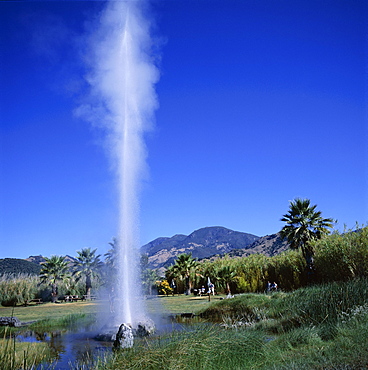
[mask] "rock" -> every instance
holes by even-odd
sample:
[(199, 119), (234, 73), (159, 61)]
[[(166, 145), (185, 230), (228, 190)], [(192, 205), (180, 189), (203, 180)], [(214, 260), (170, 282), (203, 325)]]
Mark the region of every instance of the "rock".
[(183, 318), (191, 318), (195, 317), (195, 314), (193, 313), (182, 313), (181, 316)]
[(19, 327), (22, 325), (18, 318), (16, 317), (0, 317), (0, 326), (4, 326)]
[(144, 337), (152, 335), (155, 331), (155, 325), (153, 321), (153, 320), (147, 318), (145, 321), (138, 322), (137, 327), (134, 331), (134, 335), (137, 337)]
[(120, 325), (117, 335), (116, 333), (116, 338), (113, 344), (114, 349), (121, 348), (129, 348), (133, 347), (134, 339), (133, 335), (133, 331), (131, 327), (124, 323)]
[(115, 341), (117, 332), (118, 332), (119, 327), (118, 326), (112, 327), (106, 327), (106, 326), (101, 329), (101, 333), (97, 334), (94, 339), (100, 341), (111, 342)]

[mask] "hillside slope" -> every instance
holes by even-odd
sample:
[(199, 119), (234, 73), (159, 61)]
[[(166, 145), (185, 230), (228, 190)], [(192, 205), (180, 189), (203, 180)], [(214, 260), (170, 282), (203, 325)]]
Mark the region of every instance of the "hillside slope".
[(280, 234), (276, 232), (276, 234), (267, 235), (260, 238), (253, 243), (249, 246), (245, 248), (231, 251), (229, 254), (230, 257), (244, 257), (250, 254), (260, 253), (271, 257), (284, 251), (289, 248), (289, 246), (286, 239), (281, 239)]
[(40, 273), (41, 267), (40, 265), (32, 262), (21, 259), (11, 258), (7, 258), (3, 259), (0, 259), (0, 275), (3, 274), (18, 274), (22, 273), (26, 274), (37, 275)]
[(148, 254), (149, 268), (156, 269), (166, 267), (173, 263), (177, 255), (184, 253), (192, 253), (193, 257), (201, 259), (217, 254), (223, 254), (234, 250), (246, 248), (260, 238), (255, 235), (228, 229), (224, 227), (205, 227), (195, 231), (188, 236), (180, 234), (174, 236), (170, 238), (159, 238), (145, 245), (141, 249), (141, 253)]

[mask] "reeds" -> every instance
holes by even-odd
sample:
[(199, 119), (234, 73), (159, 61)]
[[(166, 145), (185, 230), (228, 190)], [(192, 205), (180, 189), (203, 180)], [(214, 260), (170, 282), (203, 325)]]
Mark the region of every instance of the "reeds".
[[(362, 369), (368, 367), (368, 279), (360, 279), (342, 283), (336, 283), (306, 288), (290, 293), (278, 293), (271, 296), (263, 295), (253, 296), (248, 294), (214, 304), (206, 313), (223, 314), (225, 325), (199, 325), (194, 331), (175, 332), (165, 337), (153, 338), (138, 343), (131, 349), (116, 353), (110, 358), (105, 358), (97, 363), (95, 369), (100, 370), (131, 369), (155, 369), (159, 370), (186, 369), (308, 369)], [(244, 320), (252, 325), (237, 325), (237, 321)]]
[(4, 274), (0, 276), (0, 303), (4, 306), (14, 306), (18, 304), (24, 304), (35, 297), (38, 290), (37, 286), (39, 282), (38, 276), (27, 274)]
[(39, 364), (45, 361), (51, 360), (51, 352), (47, 344), (38, 342), (32, 343), (24, 343), (16, 341), (16, 337), (5, 332), (3, 339), (0, 339), (0, 364), (2, 370), (23, 370), (34, 369)]

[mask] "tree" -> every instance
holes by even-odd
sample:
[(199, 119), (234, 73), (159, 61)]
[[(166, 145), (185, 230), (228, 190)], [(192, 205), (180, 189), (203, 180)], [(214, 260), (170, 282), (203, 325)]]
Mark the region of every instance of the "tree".
[(77, 261), (74, 262), (74, 270), (73, 274), (76, 278), (77, 282), (84, 275), (86, 279), (86, 295), (88, 299), (91, 295), (92, 283), (92, 279), (100, 277), (100, 271), (99, 271), (102, 266), (102, 262), (100, 260), (100, 255), (95, 256), (96, 249), (92, 250), (92, 252), (90, 248), (86, 248), (76, 252), (78, 253)]
[(290, 208), (287, 214), (284, 215), (280, 220), (286, 223), (280, 232), (281, 237), (287, 239), (291, 249), (301, 249), (307, 265), (308, 272), (312, 272), (314, 268), (314, 263), (313, 259), (314, 253), (313, 246), (309, 243), (313, 240), (321, 239), (325, 235), (329, 234), (330, 230), (328, 229), (333, 227), (334, 220), (330, 218), (323, 218), (321, 212), (316, 210), (317, 205), (311, 206), (309, 199), (303, 199), (297, 198), (293, 201), (290, 201)]
[(65, 257), (55, 255), (50, 258), (45, 258), (46, 262), (42, 266), (39, 277), (40, 277), (42, 283), (48, 283), (51, 285), (52, 291), (51, 293), (53, 302), (56, 302), (58, 296), (58, 292), (57, 281), (65, 281), (70, 278), (69, 268), (68, 263), (65, 259)]
[(231, 292), (230, 283), (235, 282), (237, 278), (237, 274), (233, 267), (229, 265), (224, 265), (215, 270), (215, 278), (217, 282), (219, 287), (225, 289), (226, 293), (226, 294), (231, 295)]
[(159, 280), (159, 277), (156, 271), (149, 268), (148, 267), (149, 262), (147, 254), (142, 254), (140, 259), (141, 281), (142, 285), (142, 289), (145, 294), (152, 295), (152, 287), (154, 286), (155, 282)]
[(186, 253), (178, 255), (174, 265), (175, 267), (172, 268), (175, 273), (178, 274), (181, 280), (185, 280), (185, 287), (186, 293), (187, 295), (191, 293), (192, 285), (192, 276), (195, 272), (198, 266), (198, 263), (196, 259), (193, 259), (191, 253), (189, 254), (184, 254)]
[(111, 247), (111, 249), (109, 249), (107, 253), (104, 254), (105, 258), (105, 262), (106, 264), (109, 268), (113, 268), (115, 270), (117, 269), (118, 257), (118, 242), (116, 238), (113, 238), (113, 241), (108, 243)]
[(118, 268), (118, 257), (119, 253), (118, 242), (116, 238), (112, 238), (112, 242), (107, 243), (112, 247), (104, 254), (105, 258), (105, 262), (104, 277), (105, 284), (109, 289), (113, 289), (114, 284), (117, 280)]
[(165, 274), (166, 280), (168, 281), (170, 286), (172, 289), (173, 295), (176, 291), (177, 294), (179, 292), (179, 288), (177, 283), (181, 280), (181, 276), (177, 265), (171, 265), (166, 269)]

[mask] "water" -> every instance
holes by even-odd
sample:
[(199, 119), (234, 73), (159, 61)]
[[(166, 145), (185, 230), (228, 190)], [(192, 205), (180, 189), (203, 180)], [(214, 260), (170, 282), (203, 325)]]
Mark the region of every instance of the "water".
[[(98, 358), (102, 358), (112, 352), (112, 342), (106, 342), (98, 341), (94, 339), (100, 331), (100, 325), (96, 323), (95, 324), (75, 323), (72, 328), (45, 332), (26, 330), (19, 332), (16, 337), (18, 341), (27, 342), (46, 342), (50, 348), (53, 356), (49, 363), (44, 363), (38, 366), (37, 370), (53, 369), (56, 370), (65, 370), (80, 369), (87, 370), (93, 362), (95, 362)], [(166, 314), (156, 312), (151, 315), (157, 326), (157, 331), (152, 339), (159, 335), (172, 332), (174, 330), (178, 331), (183, 330), (190, 330), (194, 328), (198, 325), (203, 325), (203, 322), (197, 318), (192, 319)]]
[(44, 332), (27, 330), (19, 333), (16, 337), (16, 341), (29, 342), (43, 342), (47, 343), (52, 353), (52, 357), (49, 362), (38, 365), (37, 370), (51, 369), (58, 370), (68, 370), (82, 368), (83, 364), (87, 370), (89, 364), (93, 363), (98, 357), (102, 357), (111, 352), (111, 343), (105, 342), (100, 342), (93, 339), (98, 334), (97, 326), (92, 326), (89, 324), (77, 324), (73, 325), (73, 329), (57, 330)]
[(140, 289), (138, 255), (140, 245), (139, 236), (139, 193), (146, 166), (146, 150), (144, 142), (144, 134), (149, 127), (157, 104), (154, 86), (158, 79), (158, 73), (149, 51), (152, 50), (152, 40), (150, 34), (150, 23), (144, 16), (142, 2), (110, 1), (101, 16), (98, 30), (92, 47), (94, 51), (94, 60), (92, 76), (89, 80), (93, 93), (98, 96), (100, 106), (104, 112), (103, 117), (114, 167), (116, 173), (119, 196), (118, 255), (118, 274), (114, 291), (122, 304), (115, 308), (115, 324), (128, 323), (134, 325), (145, 317), (143, 305), (139, 304)]

